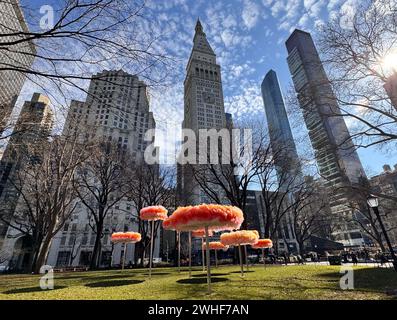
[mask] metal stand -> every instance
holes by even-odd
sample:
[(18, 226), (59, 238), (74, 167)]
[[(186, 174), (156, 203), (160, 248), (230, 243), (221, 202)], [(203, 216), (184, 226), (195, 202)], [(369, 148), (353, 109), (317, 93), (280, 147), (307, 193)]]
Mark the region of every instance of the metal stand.
[(202, 238), (202, 249), (201, 247), (202, 254), (202, 258), (203, 272), (205, 272), (205, 260), (204, 245), (204, 238)]
[(122, 264), (122, 270), (124, 270), (125, 266), (126, 253), (127, 249), (127, 243), (124, 243), (124, 250)]
[(241, 245), (238, 245), (239, 249), (239, 253), (241, 272), (241, 277), (244, 277), (244, 270), (242, 258), (242, 250)]
[(244, 248), (246, 263), (247, 271), (249, 271), (249, 267), (248, 254), (247, 246), (245, 244)]
[(192, 232), (189, 232), (189, 279), (193, 278), (192, 277)]
[(180, 262), (181, 254), (181, 238), (180, 240), (181, 236), (180, 231), (178, 231), (178, 258), (178, 271), (180, 274), (181, 270), (181, 260)]
[(206, 244), (206, 250), (207, 268), (207, 276), (208, 290), (208, 294), (211, 294), (211, 277), (210, 262), (210, 258), (209, 241), (209, 234), (208, 225), (206, 228), (205, 226)]
[(152, 275), (152, 270), (153, 252), (154, 233), (155, 227), (155, 221), (150, 221), (152, 222), (151, 239), (150, 251), (149, 264), (149, 279), (151, 279)]

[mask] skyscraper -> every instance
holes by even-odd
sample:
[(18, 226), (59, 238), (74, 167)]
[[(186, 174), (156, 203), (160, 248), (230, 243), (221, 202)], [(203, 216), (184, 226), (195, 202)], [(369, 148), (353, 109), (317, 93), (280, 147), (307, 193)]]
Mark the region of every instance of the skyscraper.
[[(142, 159), (148, 143), (144, 138), (147, 130), (155, 129), (156, 125), (153, 115), (150, 109), (149, 98), (147, 85), (136, 76), (123, 71), (104, 71), (92, 76), (87, 95), (86, 101), (72, 101), (70, 107), (65, 124), (63, 134), (64, 138), (77, 136), (82, 142), (91, 141), (109, 141), (123, 151), (127, 152), (129, 156), (138, 161)], [(57, 234), (53, 241), (48, 260), (49, 265), (64, 266), (89, 265), (95, 241), (95, 233), (89, 227), (89, 218), (88, 209), (78, 202), (76, 211), (71, 220), (67, 222), (64, 229)], [(132, 199), (124, 198), (112, 209), (112, 213), (105, 219), (104, 234), (101, 246), (101, 253), (100, 266), (109, 266), (113, 255), (113, 264), (117, 265), (121, 260), (125, 250), (119, 246), (112, 248), (111, 237), (112, 231), (138, 230), (138, 224), (133, 215), (139, 215), (134, 210)], [(134, 261), (135, 251), (134, 246), (128, 246), (126, 254), (126, 261)], [(160, 241), (156, 241), (154, 256), (158, 258)], [(75, 246), (70, 246), (73, 242)]]
[[(25, 162), (31, 160), (35, 148), (41, 148), (43, 141), (47, 141), (53, 127), (54, 121), (54, 116), (50, 106), (50, 102), (47, 97), (39, 93), (35, 93), (30, 101), (26, 101), (24, 104), (8, 144), (4, 152), (3, 157), (0, 163), (0, 206), (1, 208), (0, 215), (13, 215), (18, 199), (18, 194), (15, 187), (20, 181), (16, 177), (18, 172)], [(3, 228), (2, 232), (0, 232), (0, 239), (5, 233), (8, 228)]]
[(284, 184), (287, 188), (291, 185), (301, 183), (303, 179), (301, 167), (296, 147), (285, 107), (284, 102), (276, 72), (274, 70), (270, 70), (265, 77), (261, 86), (263, 99), (264, 102), (271, 145), (279, 178), (281, 184)]
[(0, 68), (7, 69), (15, 69), (13, 70), (0, 70), (0, 135), (3, 133), (13, 109), (15, 103), (19, 95), (25, 80), (25, 72), (16, 71), (16, 69), (26, 70), (30, 68), (33, 62), (36, 51), (33, 42), (21, 41), (27, 36), (23, 35), (29, 32), (21, 9), (17, 0), (0, 1), (0, 31), (3, 43), (9, 43), (16, 42), (16, 44), (8, 45), (5, 50), (0, 50)]
[(322, 64), (311, 35), (301, 30), (295, 30), (285, 44), (288, 51), (288, 63), (303, 114), (315, 154), (320, 174), (325, 180), (326, 185), (332, 193), (331, 209), (335, 216), (335, 220), (339, 220), (341, 226), (340, 231), (335, 237), (346, 245), (362, 245), (362, 237), (358, 236), (359, 230), (352, 230), (353, 226), (348, 226), (344, 223), (345, 217), (351, 214), (350, 203), (356, 201), (348, 196), (351, 186), (360, 182), (360, 177), (365, 177), (365, 173), (344, 120), (341, 114), (338, 103)]
[[(185, 95), (184, 96), (184, 114), (183, 129), (189, 129), (193, 130), (198, 138), (200, 129), (223, 129), (227, 127), (226, 119), (221, 74), (221, 67), (217, 63), (216, 56), (207, 39), (200, 21), (198, 19), (195, 30), (195, 35), (193, 41), (193, 47), (186, 70), (186, 78), (184, 84)], [(178, 170), (180, 189), (186, 202), (190, 204), (207, 203), (210, 201), (194, 180), (192, 173), (191, 167), (183, 166), (179, 166)]]
[(144, 141), (146, 131), (150, 129), (155, 129), (156, 125), (153, 114), (150, 110), (147, 85), (135, 75), (131, 75), (121, 70), (117, 71), (104, 71), (93, 76), (89, 86), (87, 98), (85, 102), (72, 100), (64, 128), (63, 135), (72, 135), (76, 133), (84, 140), (99, 139), (105, 138), (116, 142), (122, 149), (127, 150), (134, 156), (142, 157), (148, 143)]

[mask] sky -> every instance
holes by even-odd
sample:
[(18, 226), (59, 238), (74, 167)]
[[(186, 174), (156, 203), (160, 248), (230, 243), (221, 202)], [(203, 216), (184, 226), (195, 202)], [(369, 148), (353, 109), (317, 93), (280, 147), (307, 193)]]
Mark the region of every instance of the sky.
[[(183, 83), (186, 65), (191, 51), (195, 25), (198, 16), (202, 23), (208, 39), (218, 57), (218, 62), (222, 68), (223, 85), (226, 111), (233, 114), (235, 119), (250, 115), (265, 122), (264, 107), (260, 90), (261, 83), (266, 73), (272, 68), (277, 72), (282, 89), (285, 94), (291, 86), (291, 78), (286, 61), (287, 53), (284, 43), (295, 28), (311, 32), (316, 39), (317, 28), (333, 17), (342, 17), (353, 13), (360, 0), (205, 0), (147, 0), (144, 13), (153, 18), (152, 30), (160, 34), (158, 45), (169, 55), (173, 56), (176, 60), (171, 83), (165, 87), (151, 89), (151, 107), (159, 127), (173, 129), (174, 134), (168, 135), (167, 141), (158, 138), (160, 148), (166, 146), (169, 153), (174, 153), (169, 143), (179, 138), (179, 130), (183, 117)], [(387, 163), (393, 166), (397, 161), (397, 152), (386, 152), (373, 148), (358, 151), (368, 175), (372, 176), (382, 171), (382, 166)], [(56, 0), (22, 0), (21, 2), (38, 8)], [(293, 125), (293, 134), (298, 139), (306, 134), (300, 125)], [(28, 83), (24, 88), (25, 98), (33, 88)], [(301, 153), (306, 151), (298, 149)]]

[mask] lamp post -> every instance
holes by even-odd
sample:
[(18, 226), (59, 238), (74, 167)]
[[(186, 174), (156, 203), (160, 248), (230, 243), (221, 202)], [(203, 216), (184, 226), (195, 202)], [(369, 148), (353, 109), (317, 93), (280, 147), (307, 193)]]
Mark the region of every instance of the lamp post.
[(393, 265), (396, 272), (397, 270), (397, 258), (394, 251), (393, 247), (387, 233), (380, 215), (379, 209), (378, 208), (379, 204), (379, 200), (376, 196), (372, 195), (370, 195), (367, 200), (368, 205), (372, 208), (378, 220), (388, 246), (393, 260)]

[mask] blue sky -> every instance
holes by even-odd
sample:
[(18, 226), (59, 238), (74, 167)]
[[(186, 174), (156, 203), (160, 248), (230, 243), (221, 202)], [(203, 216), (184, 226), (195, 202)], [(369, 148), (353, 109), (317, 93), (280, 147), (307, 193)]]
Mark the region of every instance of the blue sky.
[[(177, 58), (177, 63), (172, 76), (172, 83), (165, 88), (158, 89), (154, 88), (151, 92), (151, 105), (159, 126), (175, 127), (175, 137), (179, 136), (178, 129), (183, 117), (183, 83), (187, 61), (190, 53), (196, 20), (199, 16), (205, 31), (222, 67), (226, 110), (236, 118), (254, 114), (256, 118), (265, 120), (263, 103), (260, 92), (260, 85), (264, 76), (268, 70), (273, 69), (277, 72), (284, 92), (291, 86), (291, 80), (286, 61), (287, 54), (284, 43), (295, 27), (312, 32), (316, 37), (316, 28), (331, 18), (351, 14), (360, 0), (225, 0), (221, 1), (197, 0), (148, 0), (144, 12), (155, 20), (150, 28), (161, 35), (157, 44), (164, 52)], [(392, 164), (397, 163), (397, 154), (388, 153), (373, 148), (358, 151), (369, 176), (380, 172), (384, 163)], [(60, 3), (53, 0), (22, 0), (21, 2), (37, 9), (43, 4)], [(293, 132), (297, 139), (306, 134), (298, 123)], [(27, 93), (30, 88), (25, 88)]]

